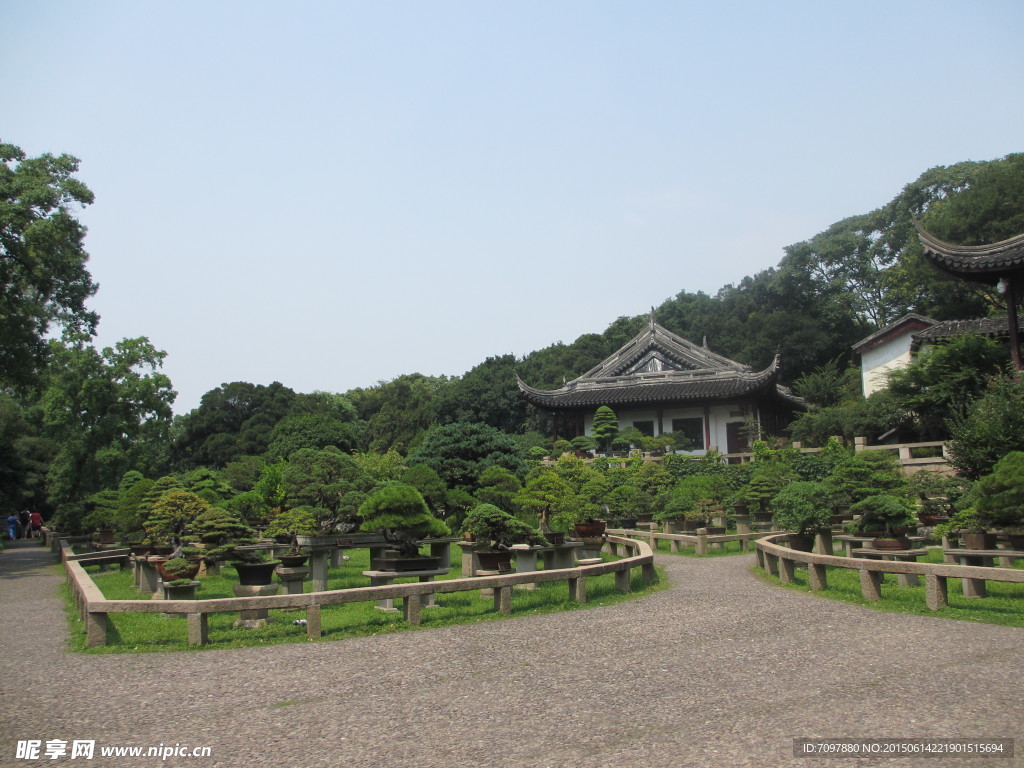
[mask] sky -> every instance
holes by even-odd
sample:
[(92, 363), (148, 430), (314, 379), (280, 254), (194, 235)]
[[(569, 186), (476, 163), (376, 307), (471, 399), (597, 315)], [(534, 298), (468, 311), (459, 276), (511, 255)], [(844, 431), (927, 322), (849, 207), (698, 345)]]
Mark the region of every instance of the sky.
[(1024, 151), (1024, 5), (1018, 1), (709, 2), (666, 1), (366, 2), (177, 2), (14, 0), (5, 4), (0, 61), (0, 138), (32, 155), (73, 154), (96, 201), (77, 213), (87, 228), (88, 269), (101, 287), (88, 306), (100, 315), (98, 346), (144, 335), (167, 355), (163, 368), (177, 389), (176, 414), (198, 407), (202, 394), (227, 382), (282, 383), (299, 392), (343, 392), (411, 373), (458, 377), (491, 356), (529, 352), (603, 330), (618, 317), (641, 314), (682, 291), (710, 293), (778, 264), (786, 246), (808, 239), (841, 219), (880, 208), (928, 168)]

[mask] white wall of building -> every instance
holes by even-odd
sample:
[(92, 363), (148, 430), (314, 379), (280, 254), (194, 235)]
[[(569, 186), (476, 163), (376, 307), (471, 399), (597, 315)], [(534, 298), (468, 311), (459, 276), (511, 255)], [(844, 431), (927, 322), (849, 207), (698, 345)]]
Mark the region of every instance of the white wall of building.
[[(710, 424), (710, 447), (715, 447), (721, 452), (727, 452), (727, 424), (732, 422), (743, 423), (749, 417), (740, 413), (740, 406), (711, 406), (709, 418)], [(632, 409), (616, 410), (620, 432), (632, 426), (637, 422), (653, 422), (655, 436), (662, 433), (659, 429), (658, 410), (653, 408), (647, 409)], [(661, 425), (665, 433), (671, 432), (673, 419), (694, 418), (704, 419), (704, 408), (667, 408), (662, 410)], [(594, 412), (584, 416), (585, 435), (593, 436), (593, 428)], [(687, 452), (695, 455), (704, 455), (709, 446), (705, 445), (703, 449)]]
[(908, 333), (897, 336), (861, 353), (862, 385), (864, 397), (886, 387), (885, 374), (891, 370), (905, 368), (911, 363), (911, 355), (912, 331)]

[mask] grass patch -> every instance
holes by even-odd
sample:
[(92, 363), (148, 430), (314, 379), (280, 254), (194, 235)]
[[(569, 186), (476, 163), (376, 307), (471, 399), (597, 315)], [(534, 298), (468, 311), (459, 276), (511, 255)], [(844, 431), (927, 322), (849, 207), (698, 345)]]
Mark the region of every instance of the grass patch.
[[(885, 575), (882, 585), (882, 600), (875, 602), (862, 598), (858, 571), (840, 568), (827, 568), (828, 589), (810, 593), (818, 596), (882, 611), (935, 616), (957, 620), (1017, 627), (1024, 627), (1024, 584), (988, 581), (986, 598), (964, 598), (961, 579), (949, 578), (947, 582), (948, 606), (938, 611), (932, 611), (926, 606), (924, 578), (920, 578), (921, 585), (914, 587), (899, 587), (895, 573)], [(804, 591), (808, 591), (808, 574), (805, 568), (795, 568), (794, 581), (784, 585), (778, 578), (754, 566), (751, 570), (770, 583)], [(930, 563), (943, 563), (942, 548), (933, 548), (917, 562)], [(1017, 560), (1016, 569), (1022, 566)]]
[[(513, 594), (513, 615), (509, 617), (496, 612), (491, 597), (481, 598), (477, 590), (436, 595), (437, 606), (422, 609), (420, 627), (410, 627), (399, 613), (387, 613), (377, 610), (374, 603), (357, 603), (323, 607), (321, 613), (322, 639), (316, 642), (512, 618), (608, 605), (635, 598), (669, 586), (662, 569), (658, 569), (659, 580), (653, 585), (644, 584), (640, 569), (633, 569), (630, 594), (621, 594), (615, 588), (614, 573), (587, 579), (587, 604), (581, 605), (570, 599), (567, 582), (540, 584), (533, 590), (514, 589)], [(77, 614), (68, 586), (60, 587), (65, 600), (71, 632), (70, 650), (93, 654), (222, 649), (309, 641), (306, 635), (306, 627), (291, 622), (305, 618), (305, 611), (271, 610), (268, 626), (258, 629), (233, 629), (238, 613), (209, 614), (209, 643), (204, 646), (188, 646), (185, 618), (166, 618), (163, 614), (109, 613), (107, 645), (89, 649), (85, 647), (84, 625)], [(346, 550), (351, 559), (329, 572), (329, 589), (339, 589), (370, 586), (362, 571), (369, 569), (369, 549)], [(96, 565), (86, 568), (107, 599), (141, 599), (134, 587), (132, 569), (100, 571)], [(201, 599), (233, 597), (234, 568), (224, 567), (222, 575), (203, 576), (198, 593)], [(437, 580), (460, 578), (461, 552), (453, 551), (451, 571)], [(395, 583), (416, 582), (412, 579), (396, 579)], [(307, 579), (304, 591), (313, 591)]]

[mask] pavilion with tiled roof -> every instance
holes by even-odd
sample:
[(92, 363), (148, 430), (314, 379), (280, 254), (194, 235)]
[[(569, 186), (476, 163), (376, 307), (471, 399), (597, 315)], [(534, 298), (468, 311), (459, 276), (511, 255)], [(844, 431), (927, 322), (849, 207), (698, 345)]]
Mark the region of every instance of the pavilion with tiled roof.
[(940, 240), (923, 229), (919, 222), (914, 221), (927, 260), (941, 270), (967, 281), (982, 283), (995, 286), (1005, 296), (1007, 304), (1007, 328), (1010, 340), (1011, 355), (1017, 371), (1024, 370), (1021, 353), (1017, 306), (1024, 288), (1024, 234), (988, 245), (970, 246), (954, 245)]
[(516, 375), (521, 395), (530, 403), (553, 414), (555, 436), (569, 438), (590, 432), (596, 408), (607, 405), (615, 411), (621, 430), (634, 426), (651, 436), (672, 432), (687, 434), (699, 454), (712, 447), (728, 453), (750, 450), (742, 428), (748, 422), (755, 422), (763, 433), (777, 435), (804, 403), (778, 384), (779, 356), (765, 369), (758, 372), (684, 339), (657, 324), (652, 316), (649, 326), (603, 362), (555, 391), (533, 388)]

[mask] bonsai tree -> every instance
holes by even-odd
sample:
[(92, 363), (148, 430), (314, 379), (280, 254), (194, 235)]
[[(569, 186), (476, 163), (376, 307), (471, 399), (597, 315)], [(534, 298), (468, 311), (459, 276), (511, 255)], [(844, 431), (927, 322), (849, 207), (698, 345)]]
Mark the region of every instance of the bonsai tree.
[(359, 514), (365, 519), (359, 529), (365, 532), (381, 532), (388, 543), (394, 546), (402, 557), (416, 557), (419, 549), (419, 540), (423, 538), (448, 535), (451, 531), (445, 523), (432, 515), (421, 494), (413, 486), (395, 482), (384, 486), (373, 492), (360, 507)]
[(974, 507), (969, 507), (951, 514), (949, 521), (935, 526), (935, 534), (941, 537), (966, 533), (985, 533), (987, 528)]
[(253, 529), (243, 522), (237, 514), (219, 507), (209, 507), (194, 518), (189, 528), (192, 533), (184, 539), (207, 545), (205, 553), (208, 558), (214, 560), (234, 556), (234, 545), (254, 543), (255, 538)]
[(618, 419), (614, 411), (609, 406), (600, 406), (596, 411), (592, 426), (592, 432), (594, 438), (602, 448), (606, 454), (609, 449), (609, 445), (613, 445), (619, 431), (618, 426)]
[(958, 507), (964, 497), (971, 489), (972, 483), (962, 478), (947, 476), (928, 471), (920, 471), (911, 476), (909, 481), (913, 492), (917, 496), (920, 514), (928, 516), (945, 517), (953, 513)]
[(161, 569), (169, 581), (177, 581), (191, 579), (196, 571), (196, 563), (190, 561), (182, 557), (174, 557), (161, 564)]
[(830, 530), (831, 510), (829, 506), (827, 489), (823, 483), (811, 481), (794, 481), (784, 486), (772, 500), (773, 519), (779, 529), (792, 531), (802, 536), (811, 536), (817, 533)]
[(114, 531), (118, 526), (117, 502), (119, 497), (118, 492), (113, 490), (104, 490), (93, 494), (86, 499), (86, 503), (91, 509), (81, 520), (82, 529), (87, 532)]
[(481, 472), (478, 478), (478, 488), (475, 494), (482, 502), (492, 504), (507, 512), (514, 512), (513, 496), (522, 488), (519, 480), (511, 471), (496, 465), (492, 465)]
[(686, 476), (676, 484), (667, 503), (662, 511), (656, 515), (656, 519), (661, 520), (682, 518), (697, 522), (699, 527), (706, 527), (715, 511), (728, 491), (727, 482), (724, 476), (705, 474)]
[(152, 544), (180, 543), (189, 527), (197, 517), (209, 508), (209, 504), (194, 493), (182, 490), (172, 490), (164, 494), (154, 503), (149, 516), (143, 524), (147, 535), (147, 543)]
[(465, 518), (463, 525), (464, 532), (472, 533), (478, 541), (490, 541), (496, 550), (508, 550), (513, 544), (546, 545), (548, 542), (542, 534), (514, 516), (491, 504), (485, 504), (475, 506)]
[(651, 511), (651, 498), (640, 489), (631, 484), (627, 483), (613, 488), (606, 499), (610, 511), (617, 517), (634, 517), (638, 514)]
[(881, 530), (884, 534), (878, 538), (897, 538), (902, 535), (901, 531), (916, 523), (914, 504), (905, 498), (886, 494), (875, 494), (864, 499), (851, 506), (850, 512), (861, 517), (847, 525), (847, 530), (856, 533), (866, 533), (872, 531)]
[(831, 475), (823, 481), (831, 498), (836, 505), (853, 504), (875, 494), (906, 495), (909, 489), (908, 482), (901, 473), (897, 457), (892, 452), (885, 450), (864, 450), (839, 463)]
[(1014, 451), (1006, 455), (995, 464), (992, 473), (981, 478), (975, 485), (974, 491), (975, 509), (982, 524), (987, 528), (1008, 528), (1016, 530), (1024, 526), (1024, 452)]
[(598, 445), (596, 441), (591, 437), (585, 435), (581, 435), (574, 438), (570, 441), (571, 446), (577, 451), (582, 452), (591, 452), (597, 449)]
[(552, 532), (551, 523), (553, 518), (572, 511), (579, 503), (576, 493), (566, 480), (552, 470), (545, 470), (528, 480), (526, 484), (513, 498), (514, 503), (525, 509), (535, 511), (538, 516), (540, 529), (543, 533)]
[(307, 506), (300, 506), (292, 509), (284, 510), (272, 517), (263, 533), (268, 537), (285, 536), (294, 537), (299, 535), (310, 536), (316, 535), (318, 531), (317, 517), (314, 508)]

